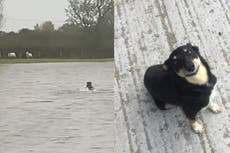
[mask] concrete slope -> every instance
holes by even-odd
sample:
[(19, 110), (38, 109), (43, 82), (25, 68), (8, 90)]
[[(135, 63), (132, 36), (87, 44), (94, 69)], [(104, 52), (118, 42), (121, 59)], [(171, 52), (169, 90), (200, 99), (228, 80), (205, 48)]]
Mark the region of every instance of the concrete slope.
[[(203, 0), (201, 1), (195, 0), (117, 0), (115, 2), (115, 97), (116, 137), (115, 152), (118, 153), (230, 153), (230, 148), (230, 68), (230, 4), (228, 0)], [(188, 122), (180, 108), (176, 108), (166, 111), (162, 111), (158, 110), (143, 84), (143, 76), (146, 68), (154, 64), (163, 63), (173, 49), (188, 42), (198, 45), (201, 53), (209, 63), (213, 72), (218, 77), (218, 83), (215, 90), (216, 95), (212, 100), (220, 104), (222, 108), (222, 112), (218, 114), (214, 114), (207, 110), (200, 113), (200, 119), (202, 120), (206, 130), (203, 135), (198, 135), (193, 132)]]

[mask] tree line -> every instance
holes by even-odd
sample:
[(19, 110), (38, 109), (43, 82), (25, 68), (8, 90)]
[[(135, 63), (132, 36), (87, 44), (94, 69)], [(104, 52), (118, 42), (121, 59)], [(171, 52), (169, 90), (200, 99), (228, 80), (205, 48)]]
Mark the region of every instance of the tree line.
[(114, 37), (113, 22), (113, 4), (112, 0), (69, 0), (69, 5), (66, 11), (67, 19), (66, 23), (57, 29), (54, 28), (54, 24), (50, 21), (46, 21), (43, 23), (35, 25), (33, 30), (27, 29), (22, 29), (17, 32), (0, 32), (0, 52), (2, 58), (7, 57), (7, 53), (11, 52), (15, 52), (19, 58), (25, 58), (25, 52), (28, 51), (33, 53), (33, 57), (38, 58), (113, 58), (113, 41)]

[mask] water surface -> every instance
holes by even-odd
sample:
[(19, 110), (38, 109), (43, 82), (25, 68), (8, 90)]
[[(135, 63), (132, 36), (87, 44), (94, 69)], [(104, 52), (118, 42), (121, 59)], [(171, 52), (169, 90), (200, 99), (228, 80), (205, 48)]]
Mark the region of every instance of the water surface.
[[(113, 113), (113, 74), (114, 66), (112, 62), (107, 62), (103, 63), (52, 63), (0, 65), (0, 152), (3, 153), (90, 153), (112, 153), (114, 144)], [(95, 92), (81, 90), (87, 81), (92, 81), (96, 89)]]

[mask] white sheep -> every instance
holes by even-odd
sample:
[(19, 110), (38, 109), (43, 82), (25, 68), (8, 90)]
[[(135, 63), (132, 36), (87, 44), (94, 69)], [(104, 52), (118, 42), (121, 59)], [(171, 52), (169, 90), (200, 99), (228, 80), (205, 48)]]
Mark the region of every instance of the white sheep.
[(31, 53), (27, 51), (26, 52), (26, 58), (32, 58), (33, 57), (32, 53)]
[(16, 58), (16, 53), (12, 52), (10, 52), (9, 54), (8, 52), (8, 57), (11, 58)]

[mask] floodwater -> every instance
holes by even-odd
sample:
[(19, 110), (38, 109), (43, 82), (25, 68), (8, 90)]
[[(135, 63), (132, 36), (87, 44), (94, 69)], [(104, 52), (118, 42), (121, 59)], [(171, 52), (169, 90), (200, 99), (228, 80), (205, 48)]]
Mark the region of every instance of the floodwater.
[[(104, 63), (49, 63), (0, 65), (0, 153), (112, 153), (114, 144), (114, 129), (113, 122), (114, 117), (113, 108), (113, 75), (114, 66), (112, 62), (106, 62)], [(96, 91), (92, 92), (83, 90), (87, 81), (92, 81)]]

